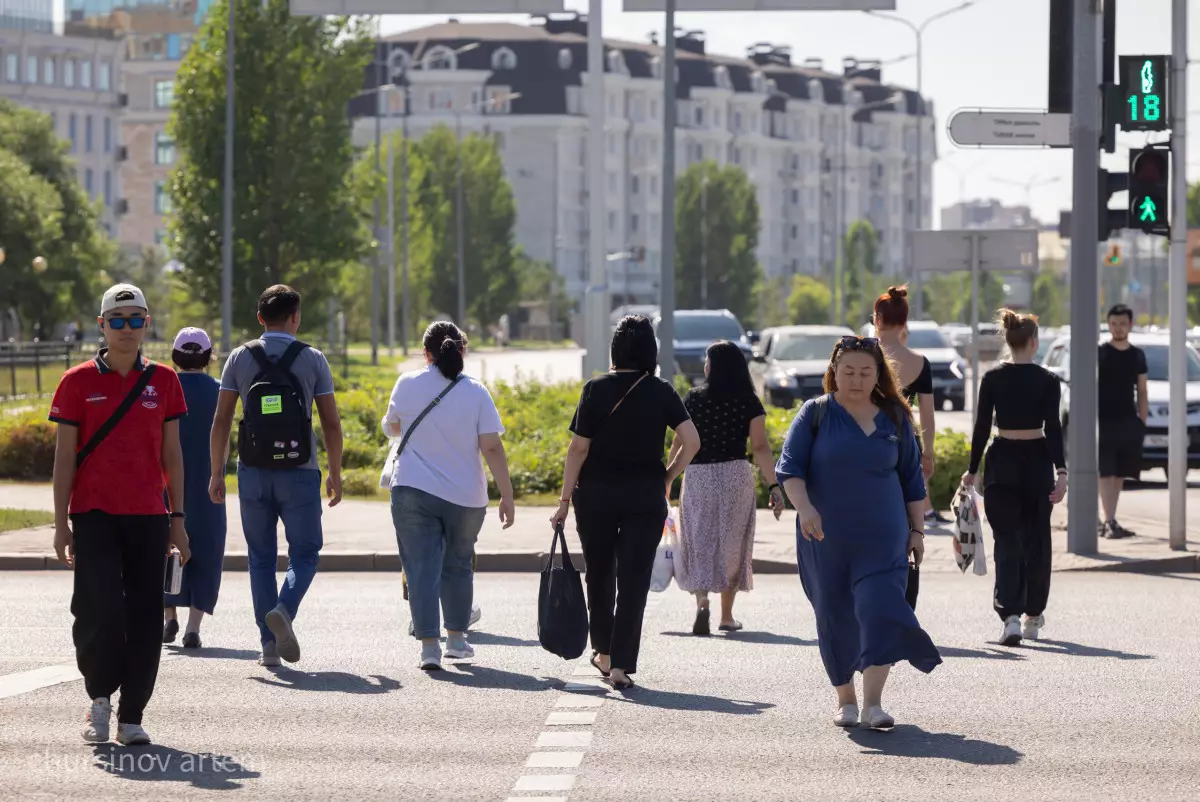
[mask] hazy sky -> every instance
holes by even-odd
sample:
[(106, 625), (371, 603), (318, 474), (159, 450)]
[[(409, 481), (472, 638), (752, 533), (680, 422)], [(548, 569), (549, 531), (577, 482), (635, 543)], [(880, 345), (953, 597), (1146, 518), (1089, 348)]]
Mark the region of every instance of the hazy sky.
[[(930, 24), (924, 36), (924, 93), (933, 99), (938, 120), (938, 163), (934, 168), (934, 210), (963, 198), (996, 197), (1008, 203), (1023, 203), (1028, 197), (1038, 218), (1057, 221), (1059, 209), (1070, 208), (1071, 150), (984, 150), (958, 148), (948, 141), (945, 130), (950, 114), (961, 108), (1044, 110), (1047, 104), (1048, 0), (979, 0), (978, 5)], [(873, 18), (861, 12), (800, 12), (792, 13), (678, 13), (679, 27), (706, 31), (709, 52), (741, 56), (749, 45), (762, 41), (791, 46), (795, 61), (811, 57), (824, 58), (826, 69), (838, 70), (844, 57), (891, 59), (915, 53), (915, 37), (905, 25)], [(1170, 0), (1122, 0), (1118, 8), (1118, 54), (1170, 53)], [(1189, 48), (1193, 64), (1189, 74), (1189, 102), (1192, 110), (1188, 173), (1193, 181), (1200, 176), (1200, 3), (1191, 2)], [(604, 0), (604, 35), (642, 41), (651, 30), (662, 31), (663, 14), (623, 13), (621, 0)], [(958, 4), (955, 0), (897, 0), (897, 14), (919, 24), (933, 14)], [(386, 16), (383, 28), (385, 34), (445, 20), (445, 16)], [(884, 81), (916, 87), (915, 59), (884, 67)], [(1148, 140), (1146, 134), (1121, 134), (1118, 153), (1105, 157), (1104, 167), (1124, 171), (1128, 156), (1120, 147), (1138, 146)], [(568, 10), (587, 11), (587, 0), (565, 0)], [(505, 19), (525, 24), (528, 16), (479, 17), (473, 19)], [(1020, 183), (1037, 182), (1031, 191), (997, 179)]]

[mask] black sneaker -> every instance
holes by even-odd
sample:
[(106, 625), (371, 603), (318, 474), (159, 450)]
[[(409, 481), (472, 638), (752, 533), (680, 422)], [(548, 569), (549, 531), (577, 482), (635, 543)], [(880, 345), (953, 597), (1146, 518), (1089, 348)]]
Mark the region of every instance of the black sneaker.
[(698, 608), (693, 627), (693, 635), (702, 636), (707, 636), (711, 634), (710, 621), (710, 609), (706, 608)]

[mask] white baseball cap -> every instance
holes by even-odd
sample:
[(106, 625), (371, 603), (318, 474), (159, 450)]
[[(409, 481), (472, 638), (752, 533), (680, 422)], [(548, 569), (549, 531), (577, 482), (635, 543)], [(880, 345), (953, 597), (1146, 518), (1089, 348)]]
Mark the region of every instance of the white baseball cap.
[(202, 352), (211, 350), (213, 346), (210, 337), (203, 329), (195, 327), (185, 327), (179, 331), (174, 341), (173, 350), (178, 351), (198, 351)]
[(123, 307), (138, 307), (148, 312), (148, 306), (143, 293), (140, 289), (131, 284), (122, 283), (109, 288), (103, 295), (100, 314), (105, 315), (115, 309)]

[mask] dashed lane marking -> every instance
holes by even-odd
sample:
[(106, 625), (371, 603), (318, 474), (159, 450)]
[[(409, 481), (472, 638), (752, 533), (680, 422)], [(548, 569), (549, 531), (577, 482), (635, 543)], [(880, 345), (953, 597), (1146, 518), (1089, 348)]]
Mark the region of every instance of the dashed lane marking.
[(584, 752), (564, 752), (535, 752), (531, 754), (526, 764), (526, 768), (578, 768), (584, 756)]

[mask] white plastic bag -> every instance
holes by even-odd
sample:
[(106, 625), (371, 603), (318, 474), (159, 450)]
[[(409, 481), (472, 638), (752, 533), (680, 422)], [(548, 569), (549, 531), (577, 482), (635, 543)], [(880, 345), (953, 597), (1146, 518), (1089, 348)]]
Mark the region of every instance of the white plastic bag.
[(379, 480), (379, 487), (386, 490), (390, 490), (397, 457), (400, 440), (399, 438), (392, 438), (390, 447), (381, 472)]
[(955, 533), (954, 550), (956, 562), (960, 571), (965, 573), (968, 567), (974, 566), (973, 573), (980, 576), (987, 574), (986, 557), (983, 541), (983, 529), (981, 516), (982, 500), (975, 489), (960, 485), (953, 506), (955, 517)]
[(664, 523), (663, 535), (656, 552), (652, 574), (650, 590), (654, 592), (663, 592), (669, 587), (674, 576), (674, 557), (678, 542), (676, 522), (678, 518), (677, 509), (671, 508)]

